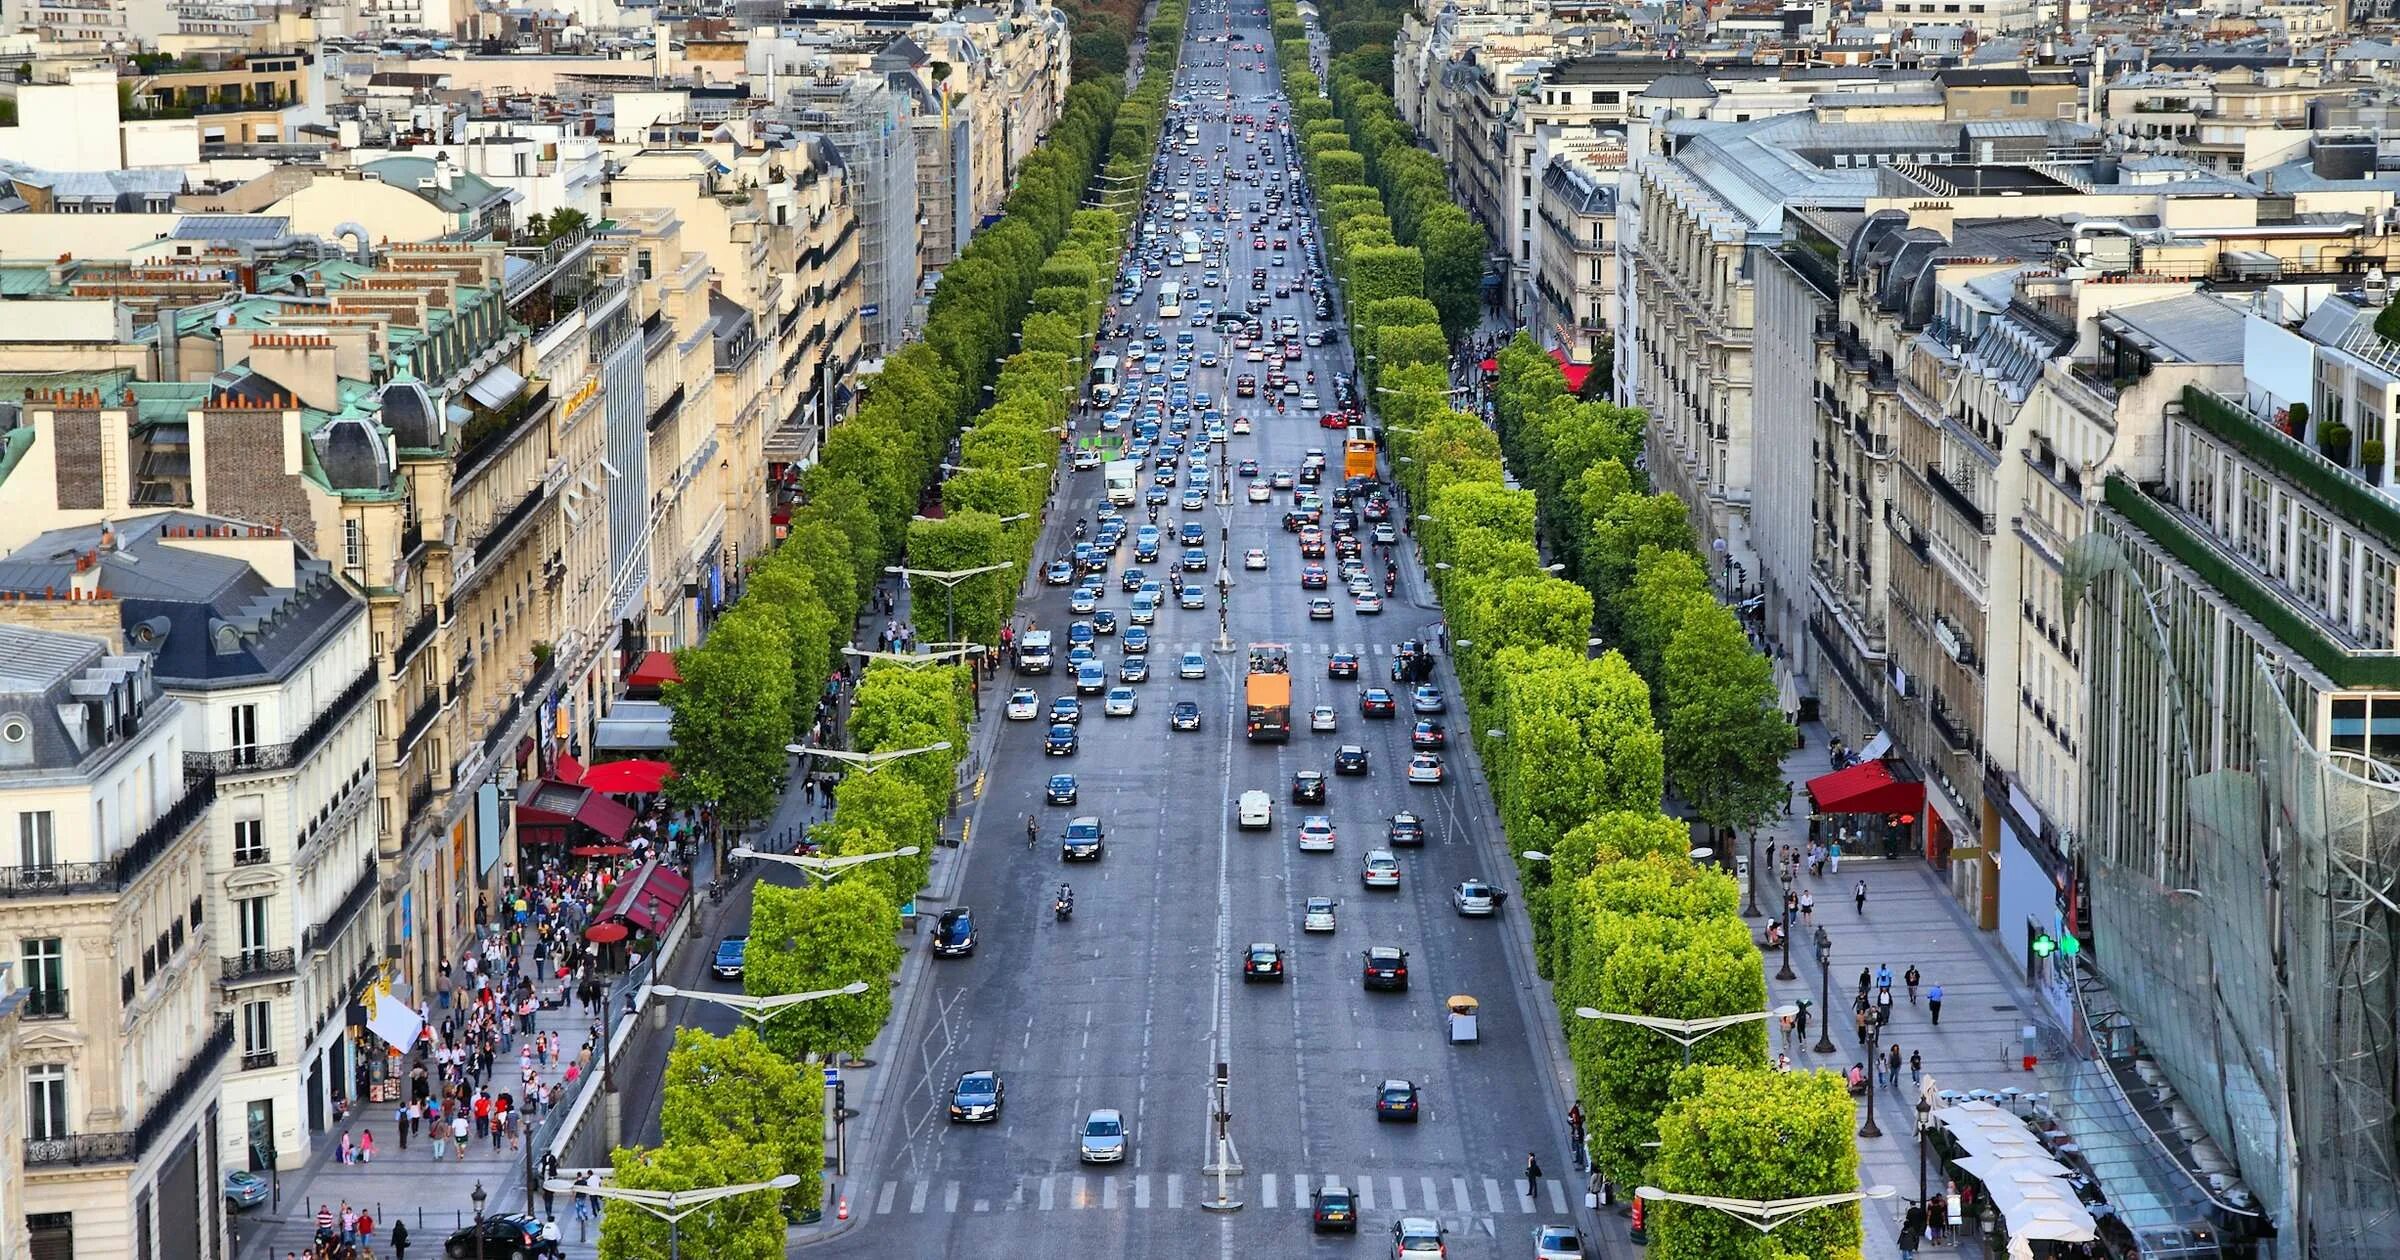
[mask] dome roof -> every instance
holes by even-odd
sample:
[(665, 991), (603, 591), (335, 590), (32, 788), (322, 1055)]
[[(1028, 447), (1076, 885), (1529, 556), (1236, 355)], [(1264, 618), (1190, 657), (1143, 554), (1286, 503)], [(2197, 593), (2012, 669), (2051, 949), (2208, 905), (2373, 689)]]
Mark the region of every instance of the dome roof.
[(387, 384), (377, 393), (383, 422), (400, 447), (414, 449), (441, 449), (444, 445), (441, 412), (421, 382), (411, 379), (398, 379)]
[(381, 490), (389, 485), (389, 468), (383, 436), (363, 420), (354, 417), (334, 420), (315, 436), (316, 454), (329, 486), (335, 490)]

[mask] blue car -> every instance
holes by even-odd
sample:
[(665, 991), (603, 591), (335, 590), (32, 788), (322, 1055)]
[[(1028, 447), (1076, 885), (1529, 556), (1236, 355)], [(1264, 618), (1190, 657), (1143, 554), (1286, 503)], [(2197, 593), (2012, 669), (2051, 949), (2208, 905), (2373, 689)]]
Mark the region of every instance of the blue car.
[(1046, 756), (1072, 756), (1077, 750), (1078, 744), (1077, 727), (1065, 724), (1054, 724), (1046, 734), (1044, 750)]
[(747, 938), (743, 935), (723, 937), (717, 946), (712, 963), (712, 973), (720, 979), (737, 980), (743, 977)]
[(252, 1207), (267, 1201), (272, 1194), (269, 1181), (258, 1174), (242, 1170), (229, 1170), (223, 1176), (223, 1194), (227, 1203), (237, 1209)]
[(1045, 795), (1047, 803), (1054, 805), (1073, 806), (1078, 802), (1078, 783), (1075, 775), (1062, 773), (1051, 776), (1047, 783)]

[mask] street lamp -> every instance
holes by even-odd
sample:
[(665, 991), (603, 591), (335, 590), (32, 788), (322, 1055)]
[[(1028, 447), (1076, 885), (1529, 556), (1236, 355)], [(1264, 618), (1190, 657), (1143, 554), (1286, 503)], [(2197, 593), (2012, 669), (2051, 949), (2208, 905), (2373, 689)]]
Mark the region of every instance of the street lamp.
[(762, 852), (745, 846), (734, 848), (730, 855), (737, 858), (755, 858), (795, 867), (822, 883), (830, 883), (843, 874), (862, 865), (881, 860), (914, 856), (922, 850), (914, 845), (883, 852), (827, 857)]
[(955, 642), (955, 591), (960, 584), (972, 578), (1012, 567), (1014, 562), (1001, 562), (962, 570), (948, 571), (920, 570), (898, 565), (885, 566), (885, 572), (900, 575), (904, 580), (919, 578), (938, 583), (945, 588), (948, 599), (946, 618), (946, 638)]
[(1684, 1065), (1689, 1066), (1693, 1046), (1720, 1031), (1746, 1023), (1776, 1018), (1789, 1018), (1797, 1014), (1798, 1006), (1788, 1003), (1768, 1010), (1711, 1017), (1683, 1019), (1602, 1011), (1591, 1007), (1577, 1007), (1574, 1012), (1579, 1018), (1628, 1024), (1649, 1029), (1676, 1042), (1682, 1047)]
[(1864, 1049), (1867, 1072), (1867, 1106), (1865, 1118), (1858, 1135), (1863, 1138), (1879, 1138), (1883, 1136), (1876, 1119), (1876, 1095), (1878, 1091), (1876, 1081), (1881, 1066), (1878, 1057), (1881, 1028), (1870, 1015), (1865, 1030)]
[(1769, 1200), (1757, 1200), (1677, 1193), (1643, 1184), (1635, 1189), (1636, 1196), (1646, 1201), (1682, 1203), (1715, 1210), (1751, 1226), (1762, 1233), (1768, 1233), (1798, 1216), (1820, 1208), (1891, 1197), (1895, 1192), (1889, 1185), (1880, 1185), (1849, 1192)]
[(984, 644), (961, 644), (917, 653), (894, 653), (848, 646), (842, 649), (844, 655), (867, 660), (888, 662), (912, 668), (933, 663), (980, 654), (986, 649)]
[[(1004, 525), (1030, 519), (1031, 513), (1019, 513), (998, 517), (998, 522)], [(911, 521), (931, 523), (948, 519), (944, 517), (935, 517), (922, 514), (912, 514)], [(1038, 464), (1027, 468), (1040, 468)]]
[(689, 990), (662, 984), (649, 986), (650, 994), (671, 998), (678, 997), (709, 1002), (732, 1009), (743, 1018), (762, 1027), (774, 1018), (800, 1005), (837, 996), (855, 996), (866, 992), (870, 986), (864, 981), (854, 981), (844, 986), (829, 990), (761, 996), (721, 992)]
[(478, 1260), (484, 1260), (484, 1213), (488, 1195), (478, 1178), (474, 1185), (470, 1195), (474, 1213), (476, 1250)]
[[(971, 466), (947, 463), (939, 465), (944, 471), (957, 472), (984, 470), (978, 466)], [(1047, 470), (1051, 465), (1035, 463), (1016, 466), (1014, 471), (1025, 472)], [(914, 519), (929, 519), (920, 516)]]
[(544, 1189), (627, 1203), (667, 1222), (670, 1227), (670, 1260), (680, 1260), (679, 1222), (704, 1207), (724, 1199), (769, 1190), (780, 1192), (798, 1185), (801, 1179), (796, 1175), (786, 1173), (765, 1182), (671, 1191), (648, 1190), (553, 1179), (545, 1183)]
[(1834, 1054), (1838, 1050), (1830, 1035), (1830, 1022), (1831, 1016), (1829, 970), (1830, 958), (1830, 938), (1821, 926), (1816, 929), (1815, 942), (1817, 947), (1821, 983), (1820, 1036), (1812, 1051), (1818, 1054)]
[(1919, 1194), (1917, 1204), (1921, 1210), (1928, 1201), (1928, 1182), (1927, 1149), (1932, 1122), (1931, 1117), (1933, 1109), (1930, 1100), (1921, 1094), (1916, 1106), (1916, 1128), (1918, 1143)]
[(859, 753), (846, 750), (796, 744), (787, 745), (786, 751), (793, 754), (822, 756), (855, 768), (861, 773), (872, 773), (897, 760), (928, 752), (946, 750), (952, 746), (947, 740), (916, 748), (874, 753)]

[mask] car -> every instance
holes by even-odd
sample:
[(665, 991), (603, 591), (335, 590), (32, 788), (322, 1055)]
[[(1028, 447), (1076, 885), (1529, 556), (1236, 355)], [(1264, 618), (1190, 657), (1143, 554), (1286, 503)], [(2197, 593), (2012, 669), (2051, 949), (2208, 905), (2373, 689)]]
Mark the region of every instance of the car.
[(1336, 830), (1328, 817), (1324, 815), (1309, 815), (1303, 819), (1297, 836), (1297, 847), (1303, 851), (1316, 852), (1331, 851), (1336, 848), (1337, 835)]
[(1294, 488), (1296, 475), (1291, 469), (1279, 469), (1273, 473), (1270, 479), (1273, 488), (1277, 489), (1286, 490)]
[(1148, 674), (1148, 657), (1144, 655), (1128, 655), (1121, 660), (1118, 670), (1119, 681), (1123, 683), (1140, 683), (1146, 681)]
[(1395, 991), (1404, 991), (1407, 987), (1407, 952), (1395, 946), (1371, 946), (1363, 952), (1362, 984), (1365, 988)]
[(1308, 619), (1313, 620), (1332, 620), (1335, 614), (1334, 606), (1330, 598), (1319, 596), (1308, 601)]
[(1339, 724), (1337, 710), (1331, 705), (1320, 704), (1312, 708), (1310, 714), (1310, 730), (1317, 732), (1334, 732)]
[(1353, 595), (1353, 611), (1362, 615), (1379, 615), (1384, 609), (1384, 597), (1372, 591), (1368, 591)]
[(1120, 685), (1109, 690), (1104, 697), (1103, 712), (1105, 717), (1131, 717), (1136, 715), (1138, 704), (1137, 694), (1132, 687)]
[(1082, 713), (1080, 700), (1073, 696), (1061, 696), (1053, 699), (1050, 711), (1050, 720), (1055, 723), (1078, 724)]
[(1303, 410), (1316, 411), (1321, 409), (1321, 401), (1319, 396), (1313, 389), (1300, 393), (1299, 405)]
[(1401, 885), (1402, 873), (1397, 856), (1389, 850), (1377, 849), (1368, 851), (1362, 862), (1362, 884), (1370, 888), (1397, 888)]
[(1543, 1224), (1534, 1231), (1534, 1260), (1586, 1260), (1586, 1253), (1579, 1235), (1572, 1225), (1558, 1224)]
[(1185, 699), (1175, 701), (1170, 714), (1170, 725), (1172, 730), (1181, 731), (1197, 731), (1201, 729), (1202, 721), (1201, 709), (1196, 701)]
[(1068, 824), (1061, 842), (1061, 857), (1063, 861), (1095, 861), (1104, 857), (1105, 845), (1104, 829), (1096, 816), (1075, 816)]
[(1020, 688), (1013, 690), (1006, 707), (1006, 719), (1014, 721), (1032, 721), (1039, 716), (1040, 704), (1038, 693), (1032, 688)]
[(1152, 642), (1152, 632), (1149, 626), (1137, 624), (1128, 627), (1121, 636), (1122, 651), (1129, 656), (1144, 654), (1148, 652)]
[(1130, 567), (1120, 576), (1120, 591), (1129, 594), (1139, 590), (1148, 576), (1146, 570), (1140, 567)]
[(493, 1260), (526, 1260), (533, 1257), (554, 1257), (561, 1254), (560, 1244), (544, 1239), (542, 1223), (532, 1215), (521, 1213), (503, 1213), (483, 1217), (456, 1230), (444, 1241), (443, 1252), (453, 1260), (464, 1260), (468, 1257), (489, 1257)]
[(1311, 1229), (1317, 1232), (1336, 1231), (1355, 1233), (1358, 1226), (1358, 1215), (1354, 1194), (1347, 1188), (1338, 1184), (1319, 1187), (1311, 1191)]
[(1446, 727), (1444, 723), (1427, 719), (1420, 719), (1413, 727), (1410, 738), (1412, 749), (1423, 751), (1440, 749), (1446, 746)]
[(712, 959), (711, 970), (713, 975), (720, 979), (737, 980), (743, 978), (747, 935), (730, 935), (720, 939)]
[(1250, 548), (1244, 554), (1243, 567), (1247, 570), (1258, 571), (1265, 570), (1268, 566), (1268, 554), (1263, 548)]
[(1387, 520), (1377, 524), (1373, 531), (1373, 541), (1379, 545), (1391, 546), (1397, 544), (1397, 532)]
[(1231, 433), (1238, 436), (1249, 435), (1253, 432), (1251, 420), (1247, 417), (1236, 417), (1232, 423), (1231, 428)]
[(1277, 944), (1261, 942), (1249, 945), (1243, 954), (1242, 973), (1244, 981), (1259, 980), (1282, 981), (1285, 974), (1285, 960), (1283, 950)]
[(1069, 604), (1070, 612), (1079, 616), (1091, 613), (1097, 609), (1097, 594), (1088, 588), (1080, 588), (1070, 595)]
[(1236, 475), (1245, 478), (1254, 478), (1260, 475), (1260, 466), (1257, 460), (1253, 458), (1246, 458), (1239, 461), (1236, 468)]
[(1118, 1163), (1125, 1159), (1130, 1139), (1121, 1113), (1114, 1109), (1095, 1109), (1088, 1114), (1079, 1134), (1079, 1161), (1086, 1163)]
[(1419, 1118), (1419, 1096), (1417, 1088), (1410, 1080), (1392, 1077), (1381, 1082), (1376, 1091), (1375, 1107), (1377, 1121), (1399, 1121), (1416, 1122)]
[(1106, 672), (1096, 661), (1087, 660), (1076, 667), (1076, 692), (1083, 694), (1099, 694), (1107, 688)]
[(1181, 553), (1179, 561), (1180, 568), (1186, 572), (1204, 572), (1207, 567), (1207, 558), (1205, 550), (1199, 547), (1185, 547)]
[(1045, 787), (1046, 803), (1053, 805), (1074, 806), (1079, 800), (1079, 785), (1075, 775), (1062, 773), (1050, 776)]
[(1207, 675), (1207, 665), (1205, 656), (1197, 651), (1186, 651), (1180, 657), (1178, 667), (1178, 675), (1180, 679), (1191, 680), (1204, 679)]
[(1252, 789), (1243, 792), (1237, 802), (1237, 827), (1244, 830), (1265, 829), (1272, 827), (1272, 804), (1270, 795), (1262, 790)]
[(1420, 846), (1425, 842), (1426, 832), (1422, 819), (1414, 813), (1403, 811), (1394, 814), (1387, 825), (1386, 845), (1399, 846)]
[(963, 1073), (955, 1084), (948, 1116), (953, 1123), (988, 1123), (999, 1120), (1004, 1104), (1005, 1086), (992, 1068)]
[(1386, 687), (1372, 686), (1362, 690), (1360, 697), (1361, 716), (1372, 718), (1393, 718), (1396, 713), (1396, 702)]
[[(1136, 594), (1130, 602), (1129, 619), (1134, 627), (1148, 627), (1155, 623), (1157, 600), (1155, 595), (1146, 591)], [(1146, 633), (1142, 641), (1147, 642)]]
[(1491, 916), (1504, 903), (1506, 894), (1480, 879), (1468, 878), (1455, 885), (1451, 894), (1452, 904), (1458, 915), (1472, 917)]
[(266, 1178), (245, 1170), (228, 1170), (223, 1177), (222, 1192), (227, 1204), (236, 1209), (248, 1208), (269, 1200), (272, 1195), (272, 1187)]
[(1116, 634), (1119, 627), (1118, 617), (1113, 609), (1099, 608), (1091, 614), (1091, 623), (1095, 633), (1103, 636)]
[(1336, 930), (1336, 901), (1328, 897), (1309, 897), (1304, 904), (1302, 926), (1303, 932), (1331, 932)]
[(1044, 578), (1046, 585), (1063, 586), (1072, 582), (1075, 572), (1074, 567), (1069, 561), (1057, 560), (1047, 565), (1044, 570)]
[(1291, 783), (1291, 798), (1294, 803), (1322, 803), (1326, 796), (1326, 780), (1323, 772), (1311, 769), (1304, 769), (1295, 773)]
[(1253, 482), (1246, 492), (1247, 501), (1254, 504), (1266, 503), (1272, 500), (1272, 489), (1262, 482)]
[(1060, 756), (1073, 755), (1077, 750), (1078, 745), (1077, 728), (1072, 724), (1058, 723), (1051, 726), (1045, 737), (1044, 750), (1046, 756)]
[(1338, 748), (1334, 760), (1334, 773), (1339, 776), (1365, 775), (1370, 771), (1368, 751), (1362, 746), (1349, 743)]
[(1411, 699), (1412, 711), (1420, 715), (1438, 715), (1444, 713), (1446, 709), (1445, 697), (1439, 688), (1430, 684), (1421, 684), (1412, 691)]
[(1325, 590), (1328, 584), (1328, 575), (1324, 566), (1312, 563), (1304, 566), (1300, 576), (1300, 584), (1303, 590)]
[(1446, 1255), (1446, 1245), (1442, 1228), (1438, 1221), (1429, 1218), (1407, 1217), (1396, 1221), (1392, 1227), (1393, 1253), (1395, 1260), (1424, 1260), (1428, 1257), (1440, 1257)]
[(964, 957), (974, 954), (977, 937), (971, 909), (965, 906), (951, 906), (942, 912), (935, 925), (932, 938), (932, 952), (938, 957)]
[(1329, 678), (1354, 680), (1358, 677), (1360, 665), (1358, 654), (1348, 651), (1337, 651), (1328, 656), (1327, 671)]
[(1409, 783), (1423, 785), (1438, 785), (1444, 781), (1445, 771), (1440, 757), (1432, 753), (1423, 752), (1413, 755), (1406, 769), (1406, 778)]
[(1201, 584), (1195, 582), (1183, 585), (1178, 598), (1178, 607), (1188, 610), (1196, 610), (1206, 608), (1206, 590)]

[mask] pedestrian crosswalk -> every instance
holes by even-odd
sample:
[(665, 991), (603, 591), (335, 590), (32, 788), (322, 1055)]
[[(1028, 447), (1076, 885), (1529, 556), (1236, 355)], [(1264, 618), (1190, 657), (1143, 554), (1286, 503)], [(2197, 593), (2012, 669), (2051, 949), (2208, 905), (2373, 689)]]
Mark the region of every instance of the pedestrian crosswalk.
[[(871, 1216), (916, 1216), (1028, 1211), (1106, 1212), (1196, 1209), (1216, 1194), (1215, 1178), (1200, 1173), (1064, 1172), (1021, 1177), (999, 1186), (978, 1178), (971, 1189), (959, 1179), (893, 1179), (856, 1183), (848, 1193), (854, 1211)], [(1480, 1218), (1568, 1214), (1571, 1190), (1559, 1178), (1542, 1178), (1529, 1195), (1523, 1177), (1470, 1177), (1447, 1173), (1359, 1173), (1250, 1173), (1230, 1179), (1234, 1193), (1263, 1208), (1307, 1208), (1312, 1189), (1339, 1185), (1356, 1193), (1361, 1211)]]
[[(1313, 641), (1280, 641), (1294, 657), (1305, 659), (1322, 659), (1338, 652), (1351, 653), (1363, 661), (1392, 659), (1398, 655), (1399, 643), (1392, 641), (1372, 642), (1362, 641), (1317, 640)], [(1150, 651), (1153, 657), (1171, 661), (1186, 651), (1210, 654), (1217, 644), (1212, 637), (1173, 641), (1154, 639)], [(1237, 639), (1237, 646), (1247, 649), (1249, 642)]]

